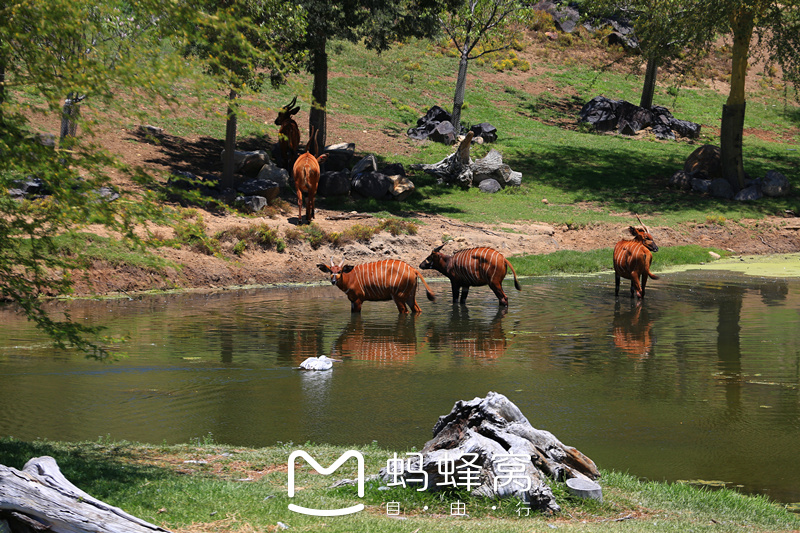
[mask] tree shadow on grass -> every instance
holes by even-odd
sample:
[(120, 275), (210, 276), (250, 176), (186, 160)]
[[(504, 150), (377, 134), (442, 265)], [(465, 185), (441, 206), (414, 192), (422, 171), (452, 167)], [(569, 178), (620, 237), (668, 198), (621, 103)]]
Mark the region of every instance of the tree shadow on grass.
[(95, 497), (102, 500), (120, 492), (128, 490), (131, 485), (142, 484), (152, 480), (170, 477), (175, 474), (153, 465), (134, 464), (122, 460), (129, 455), (124, 444), (113, 446), (102, 446), (91, 443), (68, 444), (39, 441), (26, 442), (10, 438), (0, 438), (0, 464), (21, 470), (27, 461), (34, 457), (49, 456), (54, 458), (65, 477), (77, 487)]

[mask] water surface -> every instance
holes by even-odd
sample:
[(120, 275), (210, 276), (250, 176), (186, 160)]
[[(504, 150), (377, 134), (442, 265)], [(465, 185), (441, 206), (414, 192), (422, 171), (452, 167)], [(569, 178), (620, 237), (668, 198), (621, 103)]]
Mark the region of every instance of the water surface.
[[(656, 480), (701, 479), (726, 481), (785, 502), (800, 500), (800, 280), (756, 278), (721, 272), (690, 272), (665, 275), (649, 284), (646, 303), (636, 306), (626, 296), (614, 300), (612, 276), (527, 279), (519, 293), (506, 281), (511, 307), (503, 314), (488, 288), (472, 289), (467, 308), (449, 304), (449, 284), (433, 284), (441, 300), (431, 304), (419, 293), (422, 316), (399, 316), (393, 302), (365, 303), (362, 315), (351, 315), (346, 297), (334, 287), (300, 287), (152, 296), (135, 299), (70, 302), (72, 318), (107, 327), (110, 334), (128, 336), (125, 359), (103, 364), (52, 349), (48, 341), (8, 307), (0, 311), (0, 413), (0, 435), (23, 439), (92, 440), (102, 437), (157, 443), (179, 443), (211, 435), (216, 442), (257, 447), (282, 442), (320, 442), (344, 445), (371, 443), (401, 450), (425, 444), (438, 417), (449, 412), (455, 401), (498, 391), (517, 404), (535, 428), (546, 429), (592, 458), (600, 466)], [(322, 354), (342, 358), (331, 373), (306, 373), (294, 369), (304, 358)]]

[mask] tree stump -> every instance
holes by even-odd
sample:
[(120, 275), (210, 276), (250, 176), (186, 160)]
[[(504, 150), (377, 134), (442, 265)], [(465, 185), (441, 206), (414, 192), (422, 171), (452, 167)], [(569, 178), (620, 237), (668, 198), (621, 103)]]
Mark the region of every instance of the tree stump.
[(78, 488), (65, 478), (54, 459), (48, 456), (30, 459), (21, 471), (0, 464), (0, 514), (4, 515), (0, 520), (0, 531), (4, 522), (12, 533), (41, 530), (59, 533), (169, 533), (169, 531), (133, 516), (117, 508), (94, 498)]
[(427, 490), (437, 490), (448, 486), (448, 471), (456, 487), (464, 488), (466, 482), (473, 495), (491, 498), (500, 497), (515, 497), (528, 503), (530, 507), (548, 513), (559, 512), (560, 508), (544, 477), (560, 480), (577, 478), (589, 481), (599, 477), (599, 473), (593, 461), (574, 448), (563, 444), (548, 431), (535, 429), (516, 406), (500, 393), (489, 392), (485, 398), (476, 398), (471, 401), (457, 401), (450, 414), (440, 417), (433, 430), (434, 438), (426, 443), (421, 452), (401, 464), (396, 463), (380, 471), (381, 478), (393, 485), (396, 481), (411, 485), (424, 485)]

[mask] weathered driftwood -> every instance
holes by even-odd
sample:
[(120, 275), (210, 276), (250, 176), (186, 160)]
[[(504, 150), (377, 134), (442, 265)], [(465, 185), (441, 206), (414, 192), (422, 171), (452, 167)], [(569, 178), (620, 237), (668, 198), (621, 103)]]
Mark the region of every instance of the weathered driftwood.
[(501, 187), (512, 186), (520, 186), (522, 174), (514, 171), (502, 161), (502, 155), (497, 150), (491, 150), (484, 158), (473, 161), (470, 157), (470, 148), (474, 133), (470, 131), (454, 153), (437, 163), (433, 164), (416, 164), (411, 166), (412, 169), (422, 170), (437, 177), (439, 183), (455, 184), (465, 188), (479, 186), (484, 181), (494, 179)]
[(426, 443), (419, 456), (415, 454), (405, 462), (381, 470), (380, 476), (389, 483), (425, 484), (426, 490), (436, 490), (447, 486), (447, 468), (440, 467), (444, 463), (451, 463), (457, 481), (472, 482), (471, 491), (473, 495), (489, 497), (515, 497), (530, 504), (530, 508), (557, 513), (560, 509), (544, 476), (559, 480), (574, 478), (589, 480), (599, 478), (599, 473), (593, 461), (574, 448), (563, 444), (551, 432), (535, 429), (516, 406), (501, 394), (490, 391), (485, 398), (476, 398), (471, 401), (458, 401), (449, 414), (440, 418), (433, 431), (434, 438)]
[(136, 533), (170, 532), (164, 529), (133, 516), (117, 508), (94, 498), (75, 486), (63, 476), (55, 460), (47, 455), (29, 460), (21, 471), (0, 464), (0, 511), (11, 518), (7, 520), (11, 532), (36, 530), (20, 523), (28, 519), (43, 526), (43, 530), (61, 533)]

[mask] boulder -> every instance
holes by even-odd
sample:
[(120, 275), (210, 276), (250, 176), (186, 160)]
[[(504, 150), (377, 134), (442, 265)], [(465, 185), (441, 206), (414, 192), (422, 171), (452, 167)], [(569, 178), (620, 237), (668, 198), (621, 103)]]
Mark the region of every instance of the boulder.
[(457, 138), (457, 134), (452, 123), (448, 121), (444, 121), (437, 124), (433, 130), (429, 135), (430, 140), (448, 145), (451, 145), (455, 143)]
[(364, 172), (377, 172), (378, 168), (376, 159), (374, 155), (370, 154), (361, 159), (358, 163), (356, 163), (351, 171), (351, 175), (355, 176)]
[(675, 188), (684, 190), (688, 190), (692, 188), (692, 184), (691, 182), (693, 178), (691, 174), (689, 174), (682, 170), (678, 170), (668, 179), (668, 187)]
[(326, 197), (333, 196), (345, 196), (349, 195), (351, 187), (351, 176), (349, 170), (345, 169), (340, 171), (328, 171), (321, 173), (317, 193), (322, 196)]
[(267, 164), (263, 165), (256, 178), (271, 181), (278, 184), (283, 189), (288, 189), (291, 185), (291, 181), (289, 173), (286, 169), (280, 167), (269, 161)]
[(355, 152), (355, 143), (340, 143), (338, 144), (326, 146), (322, 153), (329, 155), (325, 163), (327, 171), (334, 171), (334, 172), (348, 169)]
[(499, 182), (495, 179), (490, 178), (488, 179), (482, 180), (478, 186), (481, 191), (487, 193), (495, 193), (501, 190), (502, 188)]
[(770, 169), (766, 174), (761, 183), (761, 191), (765, 196), (774, 197), (779, 197), (788, 195), (790, 188), (789, 180), (781, 173)]
[(675, 119), (666, 108), (659, 106), (654, 106), (648, 110), (624, 100), (612, 100), (603, 96), (597, 96), (585, 104), (579, 114), (579, 120), (593, 125), (597, 131), (609, 131), (616, 130), (619, 134), (632, 135), (651, 126), (657, 138), (674, 140), (676, 135), (696, 138), (700, 132), (700, 124)]
[(511, 185), (519, 185), (521, 181), (521, 173), (517, 173), (517, 176), (512, 176), (513, 172), (509, 166), (503, 163), (501, 154), (496, 150), (492, 149), (484, 158), (474, 161), (471, 165), (473, 180), (473, 185), (479, 186), (481, 182), (487, 179), (494, 179), (503, 187)]
[(489, 392), (485, 398), (477, 397), (470, 401), (458, 401), (448, 415), (441, 416), (433, 429), (433, 438), (426, 443), (420, 453), (412, 453), (407, 460), (390, 460), (379, 475), (387, 485), (420, 486), (433, 491), (449, 486), (468, 490), (473, 496), (489, 498), (516, 498), (529, 504), (531, 509), (552, 513), (561, 510), (546, 479), (562, 480), (576, 478), (589, 481), (599, 478), (599, 473), (593, 461), (574, 448), (563, 444), (550, 432), (534, 428), (518, 408), (502, 394)]
[(234, 204), (241, 210), (252, 213), (257, 213), (264, 209), (269, 203), (266, 197), (256, 195), (250, 196), (240, 196), (235, 199)]
[(237, 187), (237, 191), (246, 196), (258, 196), (266, 198), (269, 203), (276, 198), (280, 192), (280, 185), (273, 181), (262, 178), (255, 178), (244, 182)]
[[(236, 150), (234, 154), (234, 172), (254, 177), (259, 173), (263, 166), (269, 162), (269, 158), (266, 152), (261, 150), (255, 151), (242, 151)], [(221, 156), (224, 161), (225, 150), (223, 150)]]
[(686, 159), (683, 170), (688, 173), (693, 173), (696, 175), (701, 172), (711, 179), (722, 178), (721, 153), (720, 147), (706, 144), (698, 148)]
[(753, 184), (741, 190), (734, 196), (734, 200), (739, 201), (754, 201), (759, 199), (763, 196), (759, 186), (757, 184)]
[(729, 182), (722, 178), (718, 178), (712, 180), (709, 186), (709, 192), (713, 197), (728, 199), (733, 199), (735, 195), (735, 192)]
[(412, 194), (415, 188), (415, 187), (412, 181), (403, 175), (388, 176), (388, 178), (392, 183), (389, 189), (389, 192), (392, 198), (397, 201), (402, 201)]
[(380, 169), (380, 172), (388, 176), (393, 176), (397, 175), (402, 176), (406, 176), (406, 172), (404, 166), (400, 163), (393, 163), (385, 166), (384, 168)]
[(354, 176), (352, 182), (352, 189), (361, 195), (367, 198), (374, 198), (380, 200), (385, 200), (390, 198), (390, 190), (393, 185), (392, 180), (387, 176), (376, 171), (369, 171), (360, 173)]
[(698, 178), (692, 178), (690, 182), (692, 190), (699, 193), (703, 194), (708, 192), (711, 184), (712, 180), (708, 179)]
[(497, 129), (489, 123), (484, 122), (479, 124), (474, 125), (469, 129), (474, 133), (473, 142), (477, 143), (480, 138), (483, 142), (495, 142), (497, 139)]

